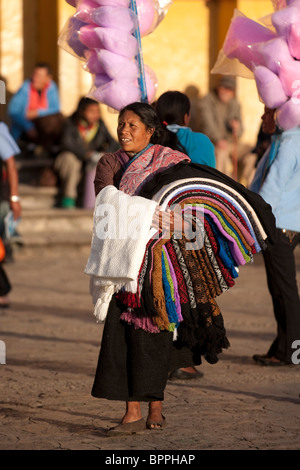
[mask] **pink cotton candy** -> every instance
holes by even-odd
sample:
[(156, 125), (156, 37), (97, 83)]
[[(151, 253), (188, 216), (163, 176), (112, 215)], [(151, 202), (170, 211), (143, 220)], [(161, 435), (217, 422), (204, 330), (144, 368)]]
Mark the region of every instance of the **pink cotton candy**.
[[(67, 46), (79, 57), (85, 59), (84, 69), (93, 75), (94, 82), (90, 96), (102, 103), (118, 111), (129, 103), (141, 100), (142, 96), (139, 80), (140, 76), (140, 70), (136, 58), (139, 52), (138, 41), (134, 33), (139, 23), (141, 37), (153, 31), (162, 19), (171, 0), (163, 0), (163, 6), (160, 0), (137, 0), (138, 23), (136, 15), (130, 7), (130, 0), (78, 0), (69, 3), (76, 8), (76, 12), (69, 22), (67, 34), (60, 38), (61, 44), (67, 36)], [(155, 98), (157, 86), (157, 78), (150, 67), (145, 66), (145, 78), (148, 102), (152, 102)]]
[(139, 22), (140, 33), (142, 37), (147, 35), (155, 29), (155, 26), (158, 19), (158, 15), (153, 0), (136, 0), (137, 10)]
[(96, 9), (91, 13), (91, 22), (95, 23), (101, 27), (114, 28), (132, 33), (136, 27), (136, 19), (135, 15), (131, 9), (118, 7), (107, 6), (103, 6)]
[(291, 129), (300, 125), (300, 100), (296, 100), (290, 99), (276, 111), (276, 119), (277, 123), (282, 129), (286, 130)]
[(117, 79), (121, 78), (129, 80), (136, 80), (139, 75), (139, 71), (138, 66), (136, 61), (119, 55), (111, 52), (104, 49), (89, 51), (87, 55), (88, 59), (85, 67), (87, 71), (93, 74), (106, 74), (112, 79)]
[[(276, 10), (270, 17), (276, 33), (245, 17), (236, 17), (232, 20), (223, 48), (224, 55), (228, 58), (237, 59), (254, 73), (258, 92), (260, 97), (267, 107), (276, 109), (277, 121), (279, 126), (283, 129), (289, 129), (300, 125), (300, 4), (300, 0), (274, 1), (273, 3)], [(216, 67), (218, 73), (222, 73), (222, 63)], [(227, 74), (229, 69), (228, 62), (225, 64)]]
[(91, 19), (91, 13), (97, 8), (99, 8), (99, 5), (92, 0), (79, 0), (77, 6), (77, 8), (75, 16), (82, 21), (89, 23), (91, 22), (90, 17)]
[(103, 6), (114, 6), (129, 7), (130, 1), (131, 0), (94, 0), (98, 5)]
[[(290, 34), (288, 38), (288, 43), (290, 52), (292, 57), (298, 60), (300, 60), (300, 21), (297, 24), (295, 24), (291, 25)], [(299, 16), (299, 21), (300, 19), (300, 17)]]
[(287, 39), (290, 31), (290, 26), (298, 22), (300, 13), (300, 0), (294, 0), (293, 2), (289, 2), (289, 6), (273, 13), (271, 19), (273, 25), (278, 35)]
[(273, 40), (253, 46), (256, 52), (260, 55), (264, 65), (266, 65), (269, 69), (278, 74), (280, 68), (285, 61), (290, 61), (291, 57), (289, 51), (287, 43), (282, 37), (277, 37)]
[(103, 48), (103, 44), (100, 39), (96, 32), (97, 25), (86, 25), (80, 29), (79, 34), (79, 38), (83, 45), (84, 44), (87, 48), (94, 49), (98, 49)]
[(284, 38), (279, 37), (274, 40), (268, 42), (259, 46), (260, 52), (266, 66), (272, 71), (277, 74), (281, 81), (284, 90), (287, 96), (291, 96), (293, 92), (293, 83), (300, 75), (300, 61), (294, 60), (289, 51), (288, 45)]
[(71, 49), (71, 53), (76, 56), (80, 58), (84, 58), (87, 51), (87, 48), (83, 45), (79, 39), (79, 35), (78, 33), (79, 29), (87, 24), (79, 20), (74, 16), (69, 19), (66, 27), (60, 37), (59, 44), (67, 50)]
[(157, 78), (154, 72), (148, 65), (144, 65), (145, 81), (146, 82), (147, 98), (148, 102), (151, 103), (155, 100), (155, 97), (158, 85)]
[(111, 79), (107, 74), (103, 73), (104, 74), (96, 74), (94, 80), (94, 82), (95, 88), (99, 88), (105, 85), (111, 81)]
[(253, 45), (267, 41), (269, 41), (277, 36), (267, 28), (244, 16), (238, 16), (232, 20), (229, 30), (227, 34), (223, 48), (226, 56), (230, 58), (236, 58), (243, 64), (252, 71), (253, 65), (264, 65), (260, 53), (256, 51)]
[(121, 79), (122, 80), (112, 80), (105, 85), (94, 90), (92, 95), (94, 99), (118, 111), (128, 104), (133, 102), (140, 101), (141, 97), (141, 92), (139, 88), (130, 81)]
[(134, 80), (138, 78), (139, 74), (139, 69), (136, 61), (119, 55), (104, 49), (100, 49), (102, 50), (97, 51), (97, 58), (101, 67), (102, 67), (105, 73), (113, 79), (117, 79), (121, 78), (130, 80)]
[(98, 59), (97, 50), (92, 50), (94, 51), (89, 51), (86, 55), (88, 60), (87, 61), (84, 67), (88, 72), (94, 75), (99, 74), (105, 74), (105, 70), (104, 69), (99, 62)]
[(106, 28), (98, 27), (95, 25), (88, 25), (80, 29), (79, 37), (83, 44), (92, 49), (100, 49), (102, 48), (118, 54), (125, 57), (132, 58), (136, 56), (138, 52), (138, 44), (137, 40), (133, 35), (123, 31), (112, 28)]
[(284, 91), (280, 80), (278, 76), (266, 67), (262, 66), (257, 66), (254, 71), (254, 75), (256, 82), (256, 84), (259, 95), (267, 107), (271, 109), (275, 109), (285, 103), (289, 99)]
[[(95, 99), (119, 111), (125, 105), (135, 101), (139, 101), (141, 98), (141, 92), (137, 81), (119, 80), (120, 79), (113, 80), (106, 74), (96, 74), (94, 78), (94, 88), (93, 95)], [(154, 100), (157, 87), (157, 80), (155, 74), (149, 66), (145, 65), (145, 74), (147, 93), (148, 101), (150, 104)], [(109, 93), (117, 93), (117, 92), (122, 94), (119, 96), (110, 96)], [(126, 91), (126, 86), (128, 90)]]
[(290, 97), (293, 95), (295, 81), (299, 80), (300, 78), (300, 62), (295, 60), (294, 59), (290, 57), (290, 60), (288, 60), (280, 65), (280, 68), (278, 74), (284, 89), (287, 95)]

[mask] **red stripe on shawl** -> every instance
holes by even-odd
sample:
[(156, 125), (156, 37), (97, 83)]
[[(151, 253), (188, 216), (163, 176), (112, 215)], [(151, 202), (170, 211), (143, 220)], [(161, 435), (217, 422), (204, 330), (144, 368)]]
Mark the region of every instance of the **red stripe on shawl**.
[[(201, 189), (197, 189), (193, 188), (193, 189), (186, 190), (179, 193), (175, 195), (174, 196), (168, 203), (169, 208), (172, 204), (176, 204), (176, 200), (180, 197), (191, 194), (190, 193), (190, 192), (194, 192), (202, 194), (209, 196), (212, 196), (212, 203), (214, 199), (218, 200), (219, 199), (223, 202), (226, 207), (227, 204), (229, 208), (235, 213), (237, 218), (250, 235), (252, 239), (252, 236), (250, 230), (244, 218), (240, 213), (237, 208), (232, 205), (227, 199), (223, 197), (218, 194), (216, 198), (215, 194), (217, 193), (213, 193), (210, 191)], [(257, 252), (254, 244), (252, 244), (251, 246), (250, 244), (252, 254), (256, 254)]]
[(212, 196), (212, 200), (215, 199), (221, 199), (224, 204), (227, 204), (230, 208), (236, 215), (237, 217), (250, 234), (251, 234), (250, 230), (245, 221), (244, 218), (236, 208), (225, 198), (217, 194), (216, 198), (216, 193), (212, 193), (211, 191), (201, 189), (197, 189), (193, 188), (193, 189), (186, 190), (179, 193), (172, 198), (168, 204), (169, 207), (172, 203), (172, 201), (176, 200), (176, 198), (183, 196), (192, 192), (202, 193), (209, 196), (211, 195)]
[(156, 174), (176, 164), (185, 160), (190, 161), (189, 157), (183, 153), (160, 145), (152, 145), (149, 149), (145, 150), (136, 160), (132, 162), (123, 175), (119, 187), (119, 189), (128, 194), (134, 195), (138, 193), (144, 183), (145, 183)]
[(171, 242), (167, 241), (165, 245), (172, 263), (173, 268), (175, 273), (178, 285), (178, 290), (180, 298), (181, 303), (183, 304), (187, 304), (189, 303), (189, 299), (185, 281), (181, 270), (179, 265), (175, 251)]

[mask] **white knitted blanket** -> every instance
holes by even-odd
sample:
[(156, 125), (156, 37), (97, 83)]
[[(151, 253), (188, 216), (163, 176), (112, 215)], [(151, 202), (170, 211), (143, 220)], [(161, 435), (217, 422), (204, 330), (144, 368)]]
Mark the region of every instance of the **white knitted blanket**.
[(95, 204), (93, 224), (93, 233), (89, 258), (84, 272), (90, 276), (90, 292), (92, 296), (94, 307), (94, 314), (98, 322), (103, 322), (106, 317), (108, 307), (113, 294), (124, 287), (131, 292), (136, 292), (138, 274), (144, 257), (146, 244), (156, 231), (150, 227), (157, 203), (153, 201), (137, 196), (130, 196), (118, 190), (113, 186), (107, 186), (101, 190), (96, 199)]

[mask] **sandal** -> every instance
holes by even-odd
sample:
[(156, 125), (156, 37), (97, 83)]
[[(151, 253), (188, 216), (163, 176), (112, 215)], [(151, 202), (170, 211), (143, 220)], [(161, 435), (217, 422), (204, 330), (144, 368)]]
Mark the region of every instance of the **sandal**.
[(112, 428), (108, 429), (107, 433), (105, 434), (109, 437), (116, 436), (123, 436), (137, 434), (142, 432), (146, 430), (146, 424), (143, 418), (140, 418), (142, 419), (133, 422), (125, 423), (121, 423), (118, 425)]
[(161, 430), (165, 427), (167, 423), (166, 424), (166, 419), (162, 414), (162, 420), (158, 421), (151, 420), (148, 418), (146, 422), (146, 425), (147, 429), (152, 430)]
[(181, 369), (177, 369), (175, 370), (170, 372), (168, 379), (168, 380), (172, 381), (177, 380), (186, 380), (197, 379), (203, 377), (203, 373), (198, 371), (195, 368), (195, 372), (188, 372)]
[(10, 304), (9, 303), (9, 298), (6, 294), (5, 296), (0, 296), (0, 308), (9, 308)]
[(282, 361), (278, 359), (274, 356), (266, 356), (266, 357), (262, 355), (261, 357), (256, 360), (257, 363), (264, 366), (274, 366), (272, 367), (285, 366), (290, 364), (288, 362)]

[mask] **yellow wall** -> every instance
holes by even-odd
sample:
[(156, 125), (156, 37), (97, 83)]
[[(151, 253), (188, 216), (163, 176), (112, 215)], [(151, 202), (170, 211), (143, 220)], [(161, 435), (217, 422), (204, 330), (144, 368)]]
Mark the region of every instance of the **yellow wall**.
[[(157, 77), (158, 83), (157, 96), (169, 89), (185, 90), (188, 85), (196, 85), (201, 95), (207, 94), (214, 77), (210, 74), (214, 58), (223, 42), (234, 7), (256, 20), (272, 12), (272, 0), (212, 0), (206, 4), (205, 0), (174, 0), (165, 18), (152, 34), (142, 39), (144, 62), (152, 68)], [(83, 69), (83, 63), (57, 45), (57, 35), (61, 32), (69, 17), (75, 13), (75, 9), (62, 0), (0, 0), (0, 73), (7, 81), (7, 91), (14, 93), (19, 87), (35, 61), (39, 59), (47, 60), (51, 59), (57, 75), (63, 112), (67, 115), (75, 110), (79, 97), (88, 93), (92, 85), (92, 76)], [(238, 82), (238, 96), (242, 103), (245, 126), (244, 140), (254, 144), (263, 106), (259, 101), (254, 81), (240, 78)], [(108, 111), (106, 105), (101, 105), (104, 118), (111, 132), (115, 134), (117, 114)], [(23, 10), (30, 4), (30, 14), (23, 16)], [(57, 26), (52, 24), (57, 21)]]
[(0, 75), (6, 79), (7, 89), (13, 93), (17, 90), (23, 78), (23, 29), (22, 0), (14, 0), (9, 2), (4, 0), (0, 0), (0, 71)]
[(144, 62), (150, 66), (155, 72), (158, 79), (158, 95), (169, 89), (176, 89), (183, 92), (187, 85), (192, 84), (198, 87), (201, 93), (206, 93), (208, 86), (208, 75), (209, 31), (208, 10), (203, 1), (176, 0), (171, 6), (167, 14), (155, 31), (142, 40)]

